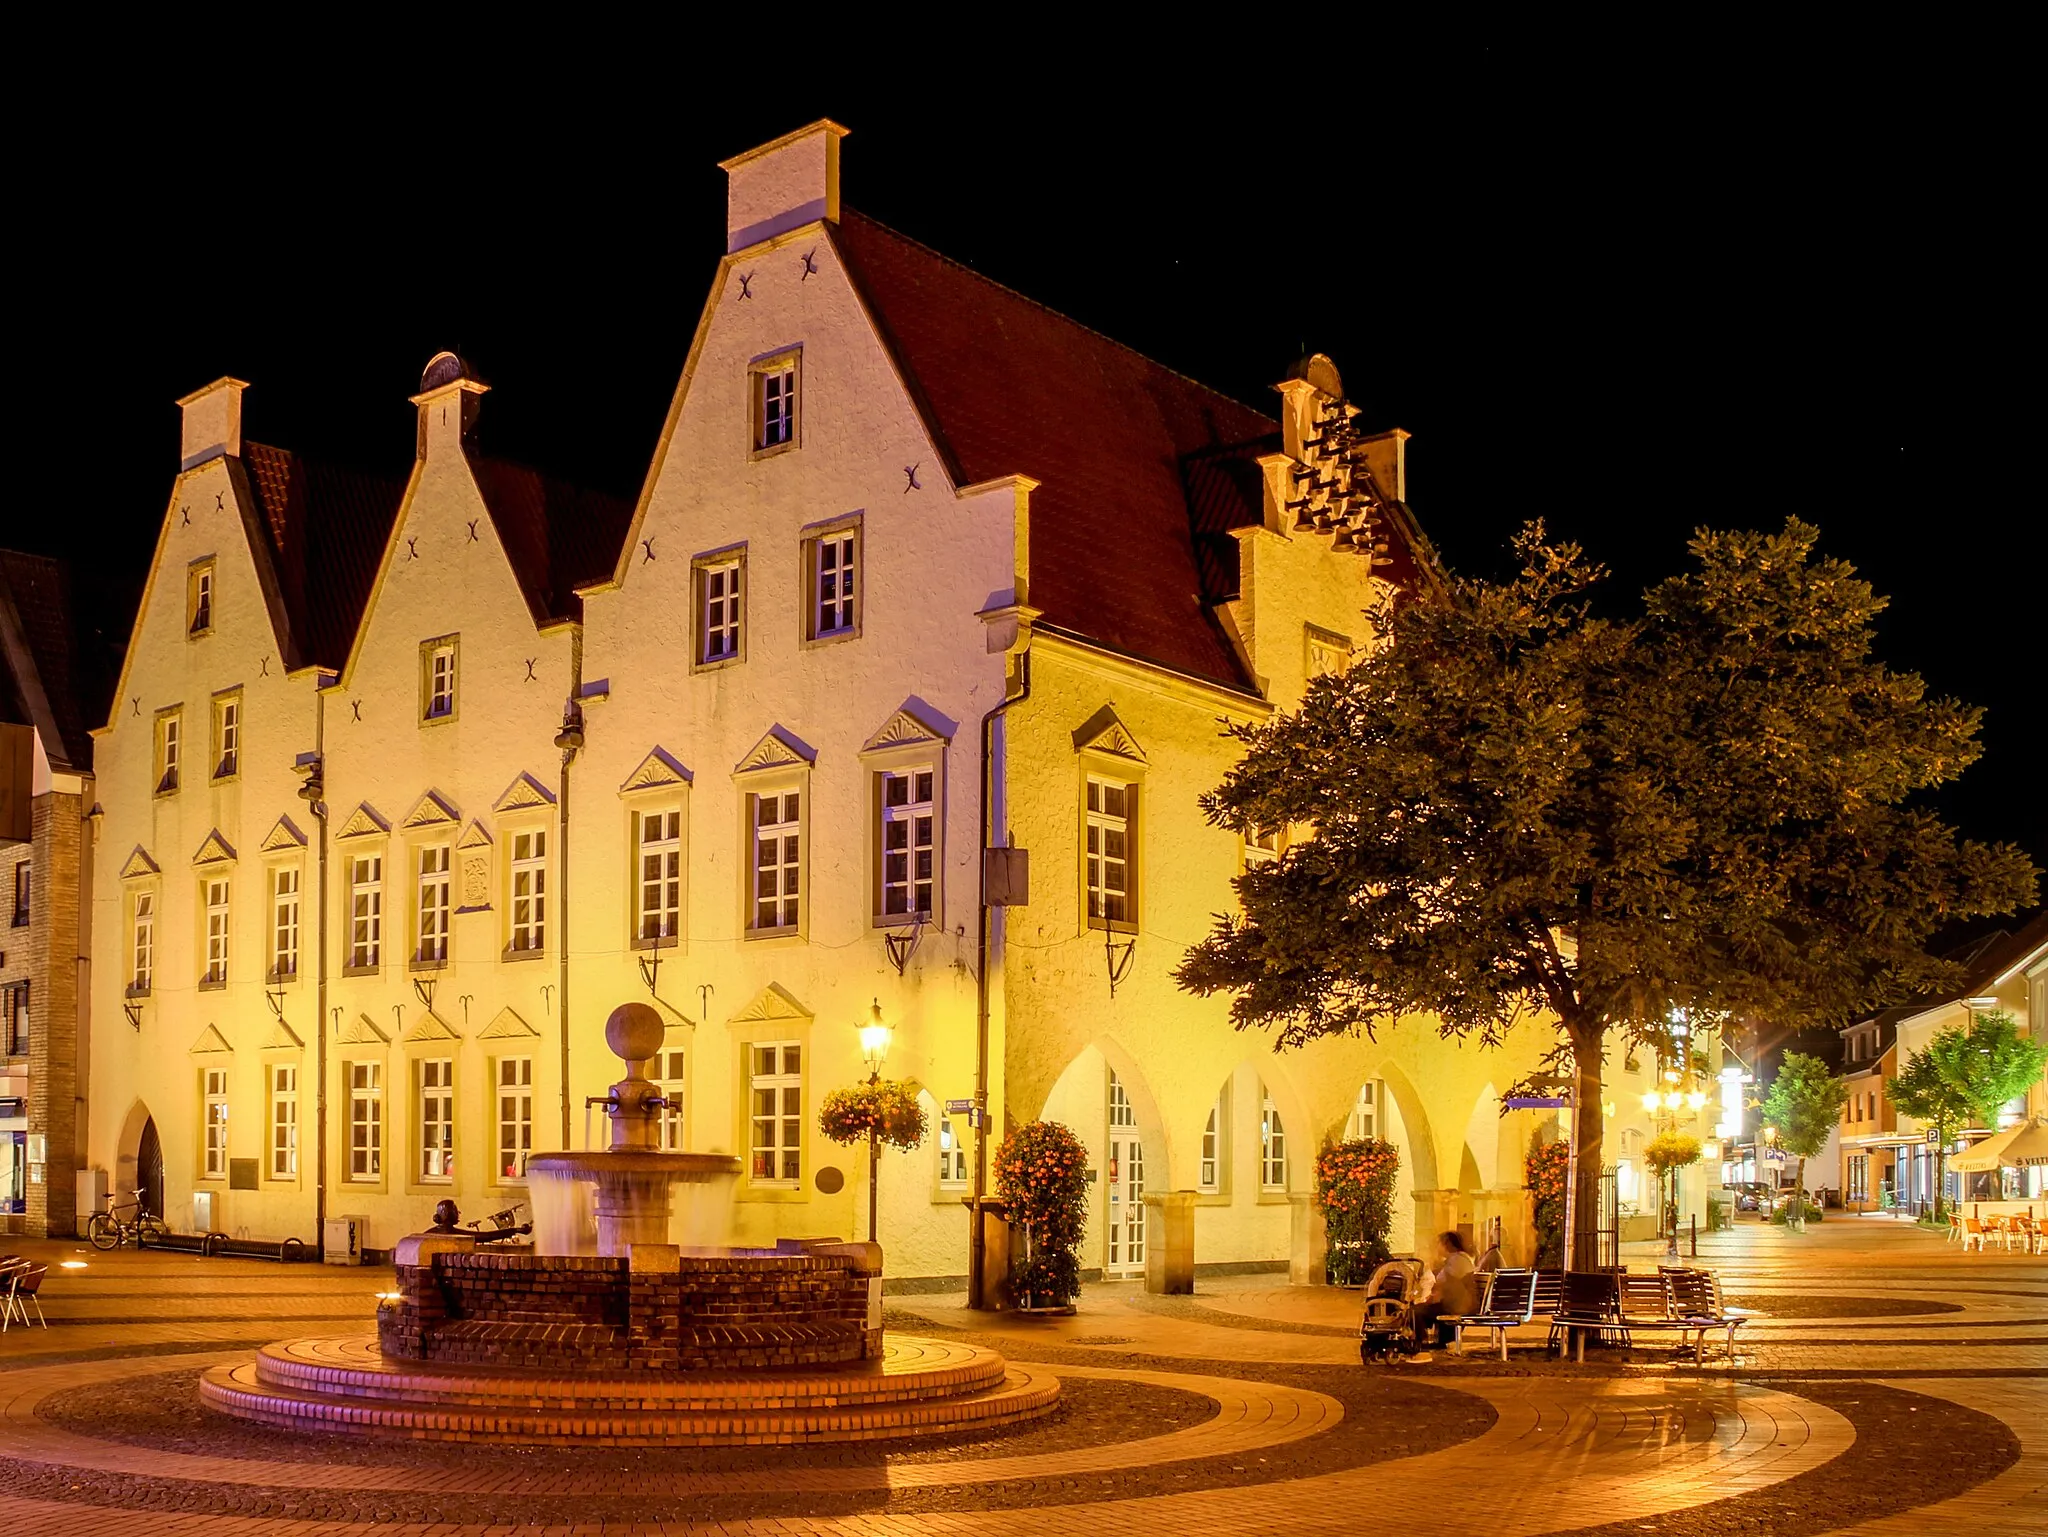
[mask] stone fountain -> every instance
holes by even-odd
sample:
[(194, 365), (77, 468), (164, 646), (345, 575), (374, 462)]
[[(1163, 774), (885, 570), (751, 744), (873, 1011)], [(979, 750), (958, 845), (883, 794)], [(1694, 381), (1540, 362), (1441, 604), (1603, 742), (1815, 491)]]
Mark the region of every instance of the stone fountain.
[[(628, 1070), (602, 1102), (610, 1127), (608, 1150), (538, 1154), (529, 1159), (527, 1171), (538, 1253), (560, 1255), (587, 1253), (585, 1212), (594, 1214), (595, 1254), (626, 1259), (633, 1245), (669, 1243), (674, 1186), (730, 1182), (740, 1171), (739, 1159), (724, 1155), (664, 1152), (658, 1148), (665, 1101), (644, 1072), (664, 1045), (665, 1029), (661, 1016), (648, 1004), (628, 1003), (613, 1011), (606, 1025), (606, 1041)], [(684, 1238), (693, 1249), (716, 1241), (723, 1233), (687, 1232)]]
[(685, 1226), (686, 1245), (669, 1241), (675, 1187), (725, 1188), (740, 1170), (734, 1157), (659, 1151), (661, 1096), (643, 1070), (662, 1045), (663, 1023), (651, 1007), (629, 1002), (609, 1016), (605, 1038), (627, 1070), (603, 1102), (610, 1125), (609, 1149), (541, 1154), (528, 1161), (537, 1242), (533, 1251), (504, 1251), (454, 1229), (455, 1214), (396, 1246), (396, 1289), (380, 1297), (375, 1334), (289, 1340), (263, 1348), (253, 1362), (211, 1369), (199, 1382), (202, 1402), (236, 1417), (310, 1431), (421, 1439), (644, 1445), (802, 1444), (987, 1428), (1047, 1414), (1058, 1400), (1058, 1379), (977, 1346), (883, 1334), (881, 1323), (882, 1252), (876, 1243), (784, 1239), (771, 1248), (735, 1248), (700, 1242), (726, 1219), (702, 1202)]

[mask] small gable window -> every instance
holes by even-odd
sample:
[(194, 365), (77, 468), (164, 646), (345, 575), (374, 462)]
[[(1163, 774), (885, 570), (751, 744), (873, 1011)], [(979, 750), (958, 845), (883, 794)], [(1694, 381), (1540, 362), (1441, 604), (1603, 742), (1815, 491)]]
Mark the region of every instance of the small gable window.
[(174, 710), (160, 713), (157, 719), (156, 748), (156, 795), (166, 795), (178, 791), (181, 748), (181, 715)]
[(215, 697), (213, 714), (214, 755), (215, 765), (212, 776), (216, 781), (232, 780), (239, 776), (240, 716), (241, 693), (237, 690)]
[(459, 636), (450, 635), (436, 638), (423, 643), (421, 647), (421, 720), (431, 723), (455, 718), (457, 707)]
[(861, 527), (857, 521), (823, 530), (803, 542), (806, 590), (805, 638), (811, 642), (857, 637), (860, 627), (860, 579)]
[(797, 437), (800, 369), (800, 353), (794, 350), (755, 362), (750, 369), (752, 406), (753, 450), (757, 455), (776, 452), (793, 446)]
[(211, 633), (214, 621), (215, 564), (211, 558), (192, 563), (188, 572), (188, 635), (196, 637)]

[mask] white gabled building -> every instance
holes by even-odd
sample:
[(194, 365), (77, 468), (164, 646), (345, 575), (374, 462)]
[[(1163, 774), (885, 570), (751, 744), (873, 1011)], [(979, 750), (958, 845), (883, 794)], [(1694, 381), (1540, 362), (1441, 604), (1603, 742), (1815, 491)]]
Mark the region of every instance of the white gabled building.
[[(1187, 1192), (1196, 1264), (1318, 1270), (1312, 1164), (1323, 1141), (1368, 1130), (1407, 1150), (1396, 1237), (1503, 1218), (1511, 1250), (1525, 1243), (1521, 1166), (1535, 1118), (1500, 1114), (1497, 1091), (1532, 1065), (1541, 1029), (1493, 1054), (1441, 1042), (1429, 1022), (1280, 1055), (1171, 979), (1248, 862), (1285, 853), (1208, 827), (1196, 803), (1235, 757), (1219, 723), (1259, 721), (1368, 641), (1367, 611), (1434, 580), (1404, 496), (1403, 433), (1357, 438), (1334, 366), (1305, 359), (1267, 418), (1026, 299), (839, 204), (839, 128), (819, 123), (730, 162), (729, 240), (637, 503), (583, 494), (477, 447), (483, 387), (448, 354), (422, 380), (416, 460), (404, 488), (330, 477), (242, 441), (232, 380), (187, 402), (187, 450), (115, 715), (102, 733), (101, 943), (132, 952), (142, 897), (156, 926), (153, 976), (98, 979), (92, 1155), (129, 1176), (153, 1127), (169, 1216), (189, 1225), (197, 1192), (222, 1231), (309, 1236), (324, 1165), (326, 1211), (365, 1217), (371, 1246), (385, 1249), (450, 1195), (472, 1216), (521, 1199), (524, 1154), (583, 1140), (583, 1106), (617, 1075), (600, 1027), (617, 1002), (653, 997), (671, 1023), (657, 1071), (671, 1094), (670, 1145), (741, 1156), (730, 1219), (737, 1239), (865, 1231), (867, 1156), (819, 1135), (823, 1094), (866, 1076), (857, 1030), (877, 1005), (895, 1031), (884, 1070), (921, 1088), (934, 1136), (881, 1162), (881, 1234), (899, 1282), (937, 1284), (968, 1269), (967, 1199), (981, 1177), (978, 1102), (990, 1132), (1043, 1114), (1072, 1123), (1094, 1149), (1098, 1196), (1085, 1267), (1135, 1274), (1158, 1244), (1162, 1191)], [(196, 732), (216, 759), (229, 698), (247, 746), (228, 780), (189, 770)], [(280, 966), (277, 917), (285, 888), (300, 894), (295, 968)], [(290, 557), (310, 539), (344, 552), (336, 584)], [(212, 561), (212, 618), (194, 627), (195, 572)], [(165, 721), (177, 721), (180, 774), (164, 786)], [(316, 494), (273, 492), (285, 464)]]

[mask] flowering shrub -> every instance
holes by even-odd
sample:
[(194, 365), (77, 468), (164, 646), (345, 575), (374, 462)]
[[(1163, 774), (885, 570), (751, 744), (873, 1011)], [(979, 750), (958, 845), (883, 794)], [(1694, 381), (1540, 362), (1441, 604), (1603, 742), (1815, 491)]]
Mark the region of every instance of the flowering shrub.
[(1087, 1150), (1073, 1131), (1058, 1122), (1038, 1121), (1016, 1127), (1002, 1140), (994, 1159), (996, 1194), (1008, 1204), (1011, 1222), (1023, 1232), (1026, 1246), (1020, 1263), (1014, 1264), (1008, 1286), (1014, 1303), (1032, 1306), (1067, 1306), (1079, 1293), (1078, 1249), (1084, 1234), (1088, 1211)]
[(1560, 1267), (1563, 1263), (1566, 1204), (1566, 1183), (1570, 1168), (1569, 1145), (1560, 1140), (1544, 1144), (1531, 1151), (1525, 1162), (1526, 1185), (1534, 1197), (1534, 1224), (1536, 1229), (1539, 1267)]
[(834, 1089), (825, 1096), (819, 1115), (820, 1132), (834, 1143), (851, 1144), (865, 1140), (872, 1130), (881, 1143), (908, 1152), (921, 1144), (927, 1132), (927, 1116), (914, 1090), (907, 1084), (890, 1081)]
[(1389, 1257), (1387, 1238), (1391, 1225), (1393, 1196), (1399, 1168), (1399, 1152), (1392, 1144), (1373, 1138), (1328, 1145), (1319, 1155), (1316, 1168), (1318, 1202), (1324, 1214), (1328, 1242), (1327, 1267), (1331, 1282), (1341, 1285), (1362, 1284), (1374, 1267)]

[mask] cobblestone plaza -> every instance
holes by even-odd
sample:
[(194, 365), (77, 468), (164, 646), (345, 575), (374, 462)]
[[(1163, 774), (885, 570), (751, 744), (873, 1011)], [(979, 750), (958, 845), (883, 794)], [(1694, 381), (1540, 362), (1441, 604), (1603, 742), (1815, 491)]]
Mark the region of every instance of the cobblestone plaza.
[(12, 1533), (327, 1533), (369, 1524), (397, 1532), (863, 1533), (1309, 1533), (1416, 1528), (1439, 1532), (1880, 1533), (2038, 1533), (2048, 1515), (2048, 1256), (1969, 1252), (1886, 1218), (1833, 1218), (1797, 1238), (1752, 1222), (1700, 1242), (1734, 1304), (1757, 1310), (1730, 1365), (1713, 1350), (1702, 1370), (1652, 1343), (1566, 1367), (1543, 1356), (1541, 1329), (1524, 1330), (1506, 1367), (1474, 1354), (1391, 1368), (1357, 1365), (1355, 1292), (1276, 1286), (1270, 1276), (1209, 1283), (1196, 1298), (1150, 1297), (1134, 1283), (1088, 1287), (1076, 1317), (1051, 1321), (969, 1313), (958, 1295), (894, 1297), (887, 1324), (899, 1332), (996, 1347), (1022, 1372), (1057, 1376), (1063, 1393), (1055, 1416), (1006, 1431), (878, 1446), (687, 1450), (519, 1448), (322, 1438), (225, 1420), (199, 1406), (196, 1379), (283, 1336), (364, 1334), (390, 1273), (25, 1244), (53, 1266), (42, 1296), (51, 1326), (0, 1335), (0, 1529)]

